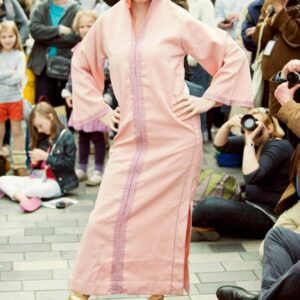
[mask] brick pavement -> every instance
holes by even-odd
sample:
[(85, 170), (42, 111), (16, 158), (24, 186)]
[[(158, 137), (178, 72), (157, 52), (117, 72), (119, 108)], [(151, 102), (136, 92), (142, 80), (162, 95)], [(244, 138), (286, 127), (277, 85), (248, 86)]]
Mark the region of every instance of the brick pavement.
[[(67, 283), (74, 261), (77, 248), (89, 214), (93, 207), (98, 188), (86, 188), (82, 183), (72, 197), (80, 200), (79, 204), (62, 210), (43, 208), (32, 214), (21, 214), (16, 204), (6, 199), (0, 200), (0, 300), (66, 300), (68, 294)], [(181, 300), (209, 300), (216, 299), (215, 292), (220, 285), (227, 284), (236, 284), (252, 291), (258, 291), (260, 287), (261, 271), (261, 263), (257, 251), (260, 241), (246, 240), (227, 238), (223, 238), (217, 242), (197, 242), (191, 244), (190, 260), (191, 287), (190, 294), (182, 297), (168, 297), (168, 299)], [(208, 145), (203, 166), (210, 167), (214, 164), (210, 157), (211, 150)], [(130, 298), (125, 296), (113, 296), (109, 297), (93, 297), (90, 299), (109, 299)], [(132, 297), (129, 299), (147, 299), (143, 297)]]

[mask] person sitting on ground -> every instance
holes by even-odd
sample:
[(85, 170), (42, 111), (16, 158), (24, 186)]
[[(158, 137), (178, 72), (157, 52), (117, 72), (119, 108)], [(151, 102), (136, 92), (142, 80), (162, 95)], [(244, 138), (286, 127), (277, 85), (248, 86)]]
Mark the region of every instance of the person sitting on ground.
[[(294, 153), (291, 168), (290, 177), (291, 183), (285, 191), (276, 207), (277, 212), (282, 212), (293, 204), (295, 205), (284, 212), (279, 218), (274, 227), (268, 233), (264, 242), (263, 268), (262, 285), (260, 296), (249, 292), (240, 287), (234, 286), (223, 286), (218, 289), (216, 294), (219, 300), (274, 300), (281, 299), (294, 300), (299, 299), (300, 287), (299, 283), (300, 279), (300, 241), (299, 226), (300, 188), (299, 180), (300, 176), (300, 143)], [(275, 97), (281, 106), (278, 112), (278, 116), (300, 139), (300, 130), (299, 126), (300, 118), (300, 105), (294, 100), (295, 96), (295, 91), (300, 88), (299, 84), (289, 88), (287, 83), (282, 83), (275, 91)], [(300, 72), (300, 60), (290, 60), (283, 68), (279, 77), (285, 81), (286, 77), (289, 72)]]
[(245, 181), (245, 202), (233, 201), (215, 197), (209, 197), (200, 202), (193, 210), (193, 219), (192, 224), (198, 231), (202, 232), (198, 239), (218, 239), (218, 233), (224, 233), (237, 236), (251, 238), (263, 238), (273, 225), (277, 217), (273, 211), (282, 193), (288, 185), (289, 163), (293, 152), (293, 148), (287, 140), (280, 139), (285, 135), (276, 118), (269, 115), (267, 110), (263, 108), (254, 108), (248, 112), (256, 119), (256, 127), (253, 131), (244, 129), (244, 136), (230, 136), (231, 128), (236, 126), (241, 128), (241, 115), (235, 116), (229, 120), (220, 128), (215, 137), (214, 142), (216, 148), (223, 153), (239, 153), (243, 154), (242, 169)]
[(38, 209), (42, 203), (41, 198), (51, 198), (58, 197), (74, 189), (78, 186), (78, 180), (74, 169), (75, 165), (76, 149), (75, 143), (71, 132), (64, 128), (60, 121), (53, 107), (49, 104), (45, 102), (41, 102), (34, 107), (29, 119), (30, 131), (30, 150), (31, 165), (34, 170), (31, 176), (22, 177), (12, 176), (4, 176), (0, 177), (0, 198), (6, 195), (13, 200), (19, 202), (21, 211), (26, 212), (32, 212)]
[(231, 286), (223, 286), (219, 288), (216, 293), (218, 299), (221, 300), (299, 300), (300, 287), (299, 283), (300, 279), (300, 234), (294, 232), (286, 228), (280, 227), (273, 227), (268, 233), (265, 240), (264, 250), (262, 283), (261, 294), (259, 295), (247, 291), (241, 287)]

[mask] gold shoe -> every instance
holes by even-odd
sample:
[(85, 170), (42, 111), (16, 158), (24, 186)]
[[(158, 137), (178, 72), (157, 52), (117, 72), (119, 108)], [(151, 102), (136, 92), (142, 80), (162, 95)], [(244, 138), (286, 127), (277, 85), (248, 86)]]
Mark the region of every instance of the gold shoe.
[(68, 300), (88, 300), (89, 296), (85, 295), (83, 295), (77, 292), (71, 291), (69, 296)]
[(164, 296), (162, 295), (153, 295), (149, 297), (148, 300), (163, 300), (164, 298)]

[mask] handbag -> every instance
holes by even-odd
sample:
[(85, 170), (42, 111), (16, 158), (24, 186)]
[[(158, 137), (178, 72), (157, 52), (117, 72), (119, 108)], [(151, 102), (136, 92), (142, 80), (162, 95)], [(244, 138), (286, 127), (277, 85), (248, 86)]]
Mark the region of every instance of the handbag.
[(64, 80), (68, 80), (70, 74), (71, 66), (71, 59), (61, 56), (57, 56), (51, 57), (47, 56), (47, 62), (46, 73), (48, 77), (58, 79)]
[(253, 71), (252, 82), (253, 100), (255, 108), (256, 107), (260, 107), (262, 102), (264, 87), (264, 83), (262, 73), (262, 62), (264, 53), (261, 49), (261, 42), (264, 28), (269, 18), (272, 13), (272, 9), (268, 7), (267, 10), (267, 14), (261, 26), (259, 33), (258, 45), (255, 59), (251, 67)]
[(241, 193), (242, 191), (238, 180), (234, 177), (230, 175), (223, 173), (213, 171), (208, 169), (203, 169), (199, 175), (198, 183), (195, 194), (193, 205), (194, 207), (198, 205), (204, 198), (209, 197), (220, 197), (224, 199), (229, 200), (242, 201)]
[(252, 85), (253, 97), (254, 107), (260, 107), (262, 102), (264, 86), (262, 72), (262, 67), (263, 51), (256, 56), (255, 60), (251, 66), (251, 67), (253, 71), (252, 81)]

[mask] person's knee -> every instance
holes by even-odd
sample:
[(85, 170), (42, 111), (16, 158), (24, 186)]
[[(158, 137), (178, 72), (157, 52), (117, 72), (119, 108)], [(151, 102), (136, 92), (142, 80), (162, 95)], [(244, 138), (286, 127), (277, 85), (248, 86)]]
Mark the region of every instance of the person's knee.
[(22, 135), (23, 135), (21, 127), (21, 123), (17, 122), (12, 127), (11, 129), (12, 133), (13, 136), (18, 137)]
[(216, 198), (205, 198), (194, 208), (192, 216), (193, 224), (193, 225), (198, 226), (205, 226), (201, 223), (205, 223), (208, 220), (212, 218), (212, 214), (213, 216), (219, 208), (220, 210), (220, 206), (222, 206), (222, 201), (224, 201), (224, 200)]
[(272, 251), (274, 244), (283, 244), (285, 240), (286, 235), (289, 230), (285, 228), (281, 227), (274, 227), (270, 229), (265, 238), (264, 247), (264, 253)]
[(279, 239), (281, 240), (286, 234), (289, 230), (283, 227), (272, 227), (268, 233), (267, 233), (266, 237), (266, 241), (274, 241), (274, 240), (278, 241)]
[(219, 204), (219, 203), (218, 199), (214, 198), (204, 198), (195, 208), (196, 211), (196, 209), (203, 212), (207, 212), (211, 211), (211, 210), (216, 208)]

